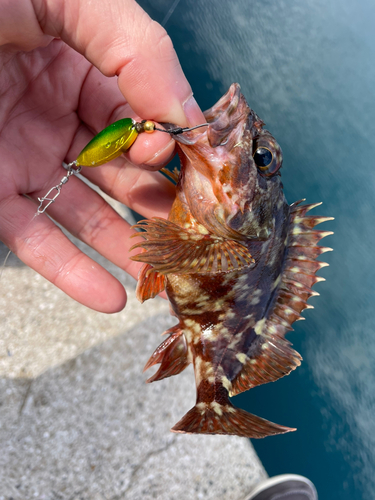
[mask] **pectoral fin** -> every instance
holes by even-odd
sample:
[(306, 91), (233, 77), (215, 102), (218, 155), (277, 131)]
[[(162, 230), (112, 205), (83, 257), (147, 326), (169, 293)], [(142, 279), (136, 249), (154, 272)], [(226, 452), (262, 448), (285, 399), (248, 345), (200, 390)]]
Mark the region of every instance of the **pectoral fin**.
[(195, 273), (205, 273), (226, 272), (240, 269), (250, 266), (254, 261), (245, 246), (238, 242), (213, 235), (206, 231), (202, 232), (191, 229), (185, 229), (170, 221), (158, 218), (141, 221), (133, 227), (142, 229), (145, 231), (136, 233), (131, 236), (141, 236), (146, 240), (135, 245), (130, 249), (142, 248), (146, 251), (130, 258), (133, 260), (151, 265), (155, 271), (161, 274), (176, 273), (182, 274)]

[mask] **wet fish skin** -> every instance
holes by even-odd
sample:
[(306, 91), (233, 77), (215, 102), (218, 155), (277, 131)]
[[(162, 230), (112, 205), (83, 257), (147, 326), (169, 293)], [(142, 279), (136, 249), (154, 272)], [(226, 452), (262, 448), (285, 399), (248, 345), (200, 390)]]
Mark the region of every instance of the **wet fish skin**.
[[(326, 264), (314, 260), (327, 249), (316, 245), (321, 238), (332, 233), (313, 230), (314, 226), (331, 218), (306, 216), (306, 212), (316, 206), (297, 203), (289, 206), (284, 196), (280, 173), (282, 155), (280, 147), (259, 118), (248, 106), (238, 84), (233, 84), (227, 93), (205, 115), (209, 126), (176, 137), (181, 161), (181, 171), (176, 190), (176, 198), (167, 221), (157, 218), (140, 222), (136, 227), (146, 229), (141, 235), (146, 240), (133, 246), (145, 251), (132, 258), (144, 263), (137, 286), (137, 296), (142, 301), (153, 297), (165, 289), (178, 324), (167, 332), (168, 337), (155, 351), (144, 369), (160, 363), (158, 370), (149, 382), (177, 374), (193, 362), (197, 389), (197, 403), (171, 430), (175, 432), (192, 433), (231, 434), (254, 438), (288, 432), (294, 429), (273, 423), (234, 407), (228, 397), (264, 383), (274, 381), (295, 369), (301, 362), (301, 357), (284, 337), (293, 322), (301, 318), (300, 313), (308, 307), (307, 298), (317, 294), (310, 289), (319, 279), (314, 273)], [(273, 159), (268, 168), (256, 166), (253, 155), (259, 146), (271, 151)]]

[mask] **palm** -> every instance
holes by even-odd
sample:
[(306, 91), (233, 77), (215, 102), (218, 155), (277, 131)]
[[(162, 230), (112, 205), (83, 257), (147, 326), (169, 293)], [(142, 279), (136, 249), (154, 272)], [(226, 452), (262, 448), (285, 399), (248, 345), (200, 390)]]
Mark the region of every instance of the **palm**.
[[(59, 40), (54, 40), (49, 46), (26, 53), (19, 53), (3, 66), (7, 73), (0, 83), (2, 96), (0, 150), (1, 166), (0, 200), (7, 209), (0, 209), (0, 226), (3, 225), (2, 238), (24, 261), (77, 300), (100, 310), (116, 310), (123, 306), (124, 294), (104, 270), (95, 266), (70, 243), (44, 215), (29, 224), (37, 207), (20, 195), (26, 194), (35, 200), (43, 195), (63, 177), (62, 160), (72, 161), (93, 135), (112, 121), (125, 116), (132, 116), (130, 109), (120, 92), (114, 79), (107, 79), (82, 56)], [(135, 276), (138, 267), (127, 259), (129, 228), (98, 195), (73, 176), (57, 202), (49, 208), (49, 214), (71, 232)], [(147, 216), (166, 214), (174, 191), (158, 174), (140, 170), (120, 158), (107, 166), (86, 170), (85, 175), (103, 189)], [(92, 281), (81, 282), (85, 267), (90, 268)], [(145, 184), (149, 184), (149, 191), (154, 189), (153, 205), (147, 205), (152, 194), (140, 188)], [(76, 274), (76, 281), (70, 276)], [(132, 189), (136, 183), (138, 190)]]
[[(7, 185), (3, 188), (21, 193), (34, 193), (52, 185), (61, 174), (61, 163), (66, 157), (82, 121), (87, 121), (93, 118), (93, 111), (84, 107), (81, 103), (87, 101), (85, 94), (92, 92), (96, 77), (91, 77), (91, 85), (82, 86), (91, 65), (80, 55), (57, 39), (46, 48), (36, 50), (30, 53), (20, 54), (9, 63), (12, 67), (7, 69), (13, 81), (18, 82), (7, 89), (7, 110), (1, 124), (3, 131), (0, 141), (0, 155), (11, 167), (5, 172)], [(97, 79), (103, 78), (98, 71), (94, 69)], [(103, 122), (110, 117), (102, 117)], [(85, 92), (81, 96), (81, 89)]]

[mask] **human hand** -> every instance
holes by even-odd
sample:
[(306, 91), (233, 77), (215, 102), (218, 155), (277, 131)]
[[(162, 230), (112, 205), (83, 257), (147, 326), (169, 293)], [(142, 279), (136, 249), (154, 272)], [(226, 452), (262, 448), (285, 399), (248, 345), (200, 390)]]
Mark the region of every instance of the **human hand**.
[[(151, 119), (161, 122), (171, 122), (181, 126), (192, 126), (203, 122), (204, 118), (195, 101), (168, 36), (161, 26), (150, 19), (134, 0), (22, 0), (15, 2), (0, 0), (0, 175), (0, 239), (24, 262), (82, 304), (102, 312), (117, 312), (126, 304), (126, 291), (114, 277), (75, 247), (54, 223), (45, 214), (33, 219), (37, 206), (35, 201), (58, 183), (65, 173), (61, 166), (62, 161), (72, 162), (94, 135), (114, 121), (126, 117)], [(140, 134), (127, 157), (121, 157), (103, 166), (83, 169), (81, 173), (105, 192), (146, 217), (166, 217), (174, 198), (174, 186), (155, 170), (160, 168), (173, 156), (174, 142), (166, 133)], [(128, 252), (131, 245), (129, 225), (93, 190), (73, 175), (56, 202), (47, 209), (50, 216), (73, 234), (136, 278), (140, 264), (129, 261)]]

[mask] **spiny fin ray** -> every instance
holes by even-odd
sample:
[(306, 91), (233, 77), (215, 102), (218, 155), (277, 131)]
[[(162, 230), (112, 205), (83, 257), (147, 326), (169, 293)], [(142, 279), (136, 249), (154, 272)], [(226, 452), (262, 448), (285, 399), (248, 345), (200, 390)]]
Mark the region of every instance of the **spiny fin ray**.
[(191, 229), (185, 229), (170, 221), (158, 218), (141, 221), (132, 228), (141, 228), (145, 231), (136, 233), (131, 236), (142, 236), (146, 241), (135, 244), (131, 249), (141, 248), (146, 251), (131, 257), (132, 260), (149, 264), (153, 268), (150, 272), (156, 271), (161, 274), (177, 273), (181, 274), (188, 273), (207, 273), (224, 272), (242, 269), (251, 265), (255, 261), (242, 244), (232, 240), (228, 240), (209, 234), (203, 227), (202, 232)]
[[(243, 368), (237, 377), (232, 381), (232, 385), (230, 391), (230, 396), (234, 396), (251, 388), (262, 384), (275, 381), (289, 373), (301, 364), (301, 357), (298, 352), (291, 348), (289, 342), (279, 334), (286, 331), (283, 326), (279, 324), (278, 325), (268, 324), (268, 331), (264, 336), (257, 352), (252, 356), (246, 357)], [(276, 333), (270, 333), (271, 331)]]
[(157, 372), (146, 381), (149, 383), (181, 373), (191, 362), (188, 355), (187, 341), (179, 324), (164, 332), (170, 334), (168, 338), (162, 342), (154, 352), (144, 367), (144, 371), (156, 364), (160, 363), (160, 366)]
[(258, 385), (276, 380), (288, 374), (301, 364), (301, 356), (290, 347), (290, 343), (285, 338), (285, 334), (292, 329), (291, 325), (298, 320), (304, 319), (300, 314), (303, 310), (312, 307), (306, 302), (311, 296), (318, 295), (310, 288), (316, 283), (325, 279), (314, 274), (328, 264), (315, 260), (318, 256), (332, 249), (316, 245), (320, 239), (333, 233), (326, 231), (317, 231), (312, 229), (318, 224), (333, 219), (329, 217), (306, 216), (306, 212), (321, 204), (300, 205), (301, 201), (291, 205), (290, 220), (286, 252), (285, 268), (282, 273), (272, 311), (262, 326), (261, 331), (256, 332), (259, 336), (256, 348), (252, 344), (251, 351), (241, 354), (243, 361), (243, 368), (231, 382), (230, 395), (232, 396)]
[(153, 298), (163, 291), (165, 287), (165, 276), (159, 273), (155, 272), (150, 273), (152, 266), (148, 264), (144, 264), (139, 272), (136, 292), (136, 296), (138, 300), (142, 303), (146, 300)]

